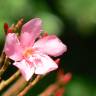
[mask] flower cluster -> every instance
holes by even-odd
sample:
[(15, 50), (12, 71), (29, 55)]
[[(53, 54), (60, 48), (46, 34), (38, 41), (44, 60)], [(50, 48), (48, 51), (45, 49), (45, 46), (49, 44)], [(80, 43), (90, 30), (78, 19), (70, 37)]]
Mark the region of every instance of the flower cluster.
[[(6, 36), (6, 40), (5, 44), (4, 51), (7, 57), (8, 57), (14, 61), (13, 65), (17, 67), (20, 70), (26, 81), (30, 80), (33, 74), (38, 74), (42, 75), (54, 70), (58, 68), (58, 65), (56, 63), (50, 56), (52, 56), (56, 57), (62, 55), (67, 49), (66, 45), (62, 43), (58, 37), (54, 35), (51, 35), (41, 36), (42, 28), (42, 22), (40, 18), (36, 18), (31, 20), (22, 26), (21, 30), (20, 35), (18, 35), (15, 33), (9, 32)], [(41, 38), (38, 37), (42, 36), (41, 37)]]

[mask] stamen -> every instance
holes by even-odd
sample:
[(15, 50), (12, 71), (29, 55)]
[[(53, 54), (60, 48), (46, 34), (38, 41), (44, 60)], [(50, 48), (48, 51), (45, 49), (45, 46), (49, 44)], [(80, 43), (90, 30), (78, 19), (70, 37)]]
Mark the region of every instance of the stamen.
[(23, 53), (24, 58), (25, 57), (30, 57), (28, 56), (32, 55), (33, 51), (32, 48), (30, 48), (26, 49)]

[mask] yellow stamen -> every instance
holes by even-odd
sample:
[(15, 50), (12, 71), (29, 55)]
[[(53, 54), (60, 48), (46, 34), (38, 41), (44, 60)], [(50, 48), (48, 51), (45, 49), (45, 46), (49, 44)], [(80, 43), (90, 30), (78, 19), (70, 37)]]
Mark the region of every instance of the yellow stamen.
[(24, 58), (25, 57), (30, 57), (28, 56), (32, 55), (33, 51), (32, 48), (30, 48), (26, 49), (23, 53)]

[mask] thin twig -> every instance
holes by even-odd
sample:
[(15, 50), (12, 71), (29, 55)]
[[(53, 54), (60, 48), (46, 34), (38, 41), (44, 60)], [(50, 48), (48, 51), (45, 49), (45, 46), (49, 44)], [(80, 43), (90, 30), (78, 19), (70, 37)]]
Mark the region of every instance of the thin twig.
[(1, 69), (4, 63), (5, 58), (6, 56), (4, 52), (2, 52), (0, 58), (0, 69)]
[(36, 80), (34, 80), (27, 85), (29, 86), (26, 86), (24, 90), (19, 93), (18, 96), (24, 96), (36, 83), (40, 80), (42, 76), (40, 75), (36, 75), (38, 76), (34, 79)]
[(9, 64), (8, 57), (6, 55), (4, 63), (1, 69), (0, 70), (0, 78), (1, 76), (6, 70)]
[(9, 79), (5, 81), (3, 80), (0, 84), (0, 91), (1, 91), (8, 85), (12, 82), (20, 75), (20, 71), (17, 71), (16, 73), (12, 75)]
[(25, 82), (27, 81), (22, 77), (24, 76), (20, 76), (16, 81), (17, 82), (13, 82), (15, 83), (11, 85), (8, 89), (9, 90), (7, 90), (1, 95), (4, 96), (17, 96), (17, 94), (23, 90), (28, 83), (29, 82)]

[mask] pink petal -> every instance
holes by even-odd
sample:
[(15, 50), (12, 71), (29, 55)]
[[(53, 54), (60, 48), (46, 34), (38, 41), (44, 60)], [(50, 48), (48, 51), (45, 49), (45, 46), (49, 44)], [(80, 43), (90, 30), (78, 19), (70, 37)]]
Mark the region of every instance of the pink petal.
[(22, 54), (22, 49), (20, 45), (20, 43), (15, 33), (10, 33), (6, 36), (6, 40), (4, 50), (7, 56), (11, 59), (15, 61), (21, 60), (22, 59), (22, 55), (21, 52)]
[(16, 62), (12, 64), (17, 67), (17, 69), (18, 67), (24, 77), (27, 82), (30, 78), (31, 78), (34, 73), (34, 67), (30, 66), (31, 65), (24, 60), (20, 61), (22, 62)]
[(35, 43), (33, 47), (36, 48), (42, 52), (52, 56), (58, 56), (63, 54), (67, 49), (66, 45), (65, 45), (61, 42), (59, 38), (58, 38), (54, 35), (50, 35), (52, 36), (47, 36), (39, 40)]
[(30, 58), (33, 58), (29, 61), (33, 62), (36, 69), (35, 70), (35, 74), (45, 74), (49, 72), (57, 69), (58, 67), (56, 63), (48, 56), (43, 54), (36, 54), (32, 57)]
[(32, 46), (34, 42), (35, 39), (40, 35), (42, 22), (41, 19), (37, 18), (31, 20), (30, 21), (23, 25), (21, 32), (20, 43), (21, 41), (22, 46), (27, 47), (25, 46), (29, 47), (27, 46)]

